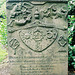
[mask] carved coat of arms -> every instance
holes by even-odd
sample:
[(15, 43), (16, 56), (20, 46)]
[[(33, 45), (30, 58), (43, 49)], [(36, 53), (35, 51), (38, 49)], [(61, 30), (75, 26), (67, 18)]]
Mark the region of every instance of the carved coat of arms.
[[(57, 36), (57, 32), (55, 28), (51, 25), (50, 26), (46, 26), (46, 24), (44, 24), (38, 21), (35, 22), (29, 25), (29, 27), (24, 30), (21, 30), (19, 34), (20, 34), (20, 37), (24, 44), (29, 48), (34, 51), (39, 52), (43, 51), (48, 48), (48, 47), (52, 45), (52, 44), (55, 40)], [(31, 27), (30, 28), (30, 26), (31, 26)]]

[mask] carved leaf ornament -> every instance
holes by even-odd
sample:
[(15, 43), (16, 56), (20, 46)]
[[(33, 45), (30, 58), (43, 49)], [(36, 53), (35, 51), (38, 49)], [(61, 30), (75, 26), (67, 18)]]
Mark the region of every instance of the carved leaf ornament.
[[(7, 6), (7, 9), (11, 10), (11, 15), (10, 15), (10, 19), (12, 19), (12, 21), (14, 21), (16, 25), (25, 25), (27, 23), (31, 21), (32, 16), (31, 16), (31, 8), (33, 8), (33, 5), (29, 3), (25, 2), (24, 3), (13, 4), (11, 6)], [(11, 23), (9, 23), (9, 26)], [(13, 6), (13, 9), (12, 6)], [(12, 9), (12, 10), (11, 9)]]

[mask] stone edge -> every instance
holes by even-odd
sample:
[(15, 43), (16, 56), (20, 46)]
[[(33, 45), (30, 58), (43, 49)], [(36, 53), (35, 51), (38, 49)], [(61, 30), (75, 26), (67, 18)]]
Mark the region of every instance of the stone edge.
[(68, 2), (68, 0), (5, 0), (8, 2), (21, 2), (30, 1), (41, 2)]

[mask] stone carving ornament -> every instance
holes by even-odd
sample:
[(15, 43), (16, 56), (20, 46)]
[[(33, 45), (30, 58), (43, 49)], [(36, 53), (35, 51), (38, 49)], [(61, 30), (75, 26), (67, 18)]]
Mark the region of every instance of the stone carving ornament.
[[(59, 11), (58, 7), (57, 9), (58, 5), (54, 4), (51, 4), (50, 7), (49, 7), (46, 9), (42, 11), (43, 10), (38, 10), (38, 8), (36, 7), (34, 12), (33, 13), (33, 18), (32, 15), (32, 8), (35, 6), (31, 3), (27, 2), (21, 2), (17, 3), (14, 3), (10, 6), (9, 4), (7, 7), (8, 10), (11, 10), (10, 18), (11, 20), (8, 24), (8, 26), (12, 29), (8, 29), (10, 30), (7, 32), (12, 33), (16, 31), (20, 30), (19, 34), (20, 38), (25, 45), (32, 50), (37, 52), (41, 52), (45, 50), (50, 46), (51, 46), (57, 37), (58, 34), (57, 29), (64, 30), (64, 29), (56, 27), (55, 26), (54, 24), (50, 24), (50, 25), (47, 23), (45, 23), (41, 21), (39, 20), (45, 18), (43, 17), (48, 17), (46, 18), (50, 17), (51, 19), (55, 18), (53, 19), (62, 18), (64, 17), (62, 16), (66, 17), (67, 11), (66, 7), (64, 7), (62, 6)], [(26, 25), (26, 27), (25, 27), (21, 29), (22, 28), (15, 28), (17, 29), (13, 28), (10, 27), (13, 27), (14, 24), (12, 23), (15, 23), (15, 25), (22, 26)], [(33, 23), (32, 21), (34, 17), (35, 19), (35, 20)], [(25, 24), (29, 23), (28, 26)], [(60, 46), (62, 45), (58, 42)], [(46, 44), (43, 44), (44, 43)]]
[[(11, 22), (8, 25), (11, 25), (12, 22), (14, 22), (16, 25), (20, 25), (21, 26), (21, 25), (25, 25), (27, 23), (31, 21), (32, 16), (31, 16), (31, 12), (33, 12), (31, 11), (31, 8), (33, 8), (33, 5), (29, 3), (25, 2), (24, 3), (13, 4), (11, 6), (7, 6), (7, 9), (11, 10), (11, 15), (10, 15), (10, 19), (12, 19)], [(14, 7), (12, 8), (12, 6)], [(11, 10), (12, 9), (12, 10)], [(20, 16), (21, 15), (21, 16)]]
[[(10, 23), (7, 24), (11, 26), (12, 26), (12, 22), (13, 22), (17, 25), (22, 26), (26, 24), (27, 23), (31, 22), (32, 18), (32, 8), (35, 6), (30, 3), (26, 2), (22, 3), (21, 2), (17, 4), (13, 4), (10, 6), (9, 4), (7, 7), (8, 10), (11, 10), (10, 20), (11, 19)], [(64, 6), (63, 5), (59, 11), (58, 6), (59, 5), (53, 4), (51, 6), (46, 9), (39, 12), (37, 7), (36, 10), (34, 13), (35, 16), (33, 17), (37, 18), (42, 17), (40, 18), (48, 17), (52, 18), (52, 20), (54, 15), (56, 20), (58, 18), (66, 17), (68, 12), (67, 9), (68, 8)], [(41, 16), (39, 16), (39, 14), (43, 15)], [(41, 13), (42, 13), (43, 14), (41, 14)], [(21, 15), (21, 16), (20, 17), (20, 15)]]
[[(37, 1), (39, 2), (28, 0), (7, 0), (7, 19), (8, 27), (7, 25), (8, 31), (8, 40), (9, 52), (10, 70), (10, 74), (13, 75), (68, 75), (67, 72), (67, 64), (68, 59), (67, 58), (68, 54), (67, 43), (66, 36), (67, 38), (67, 23), (68, 23), (66, 18), (67, 16), (67, 0), (48, 0), (48, 2), (45, 0), (41, 0), (41, 2)], [(42, 2), (43, 1), (45, 2)]]
[(19, 41), (18, 40), (13, 38), (13, 40), (12, 38), (9, 42), (9, 46), (14, 50), (14, 55), (16, 55), (16, 50), (20, 45)]
[(63, 6), (62, 5), (61, 9), (58, 9), (58, 5), (54, 4), (53, 4), (45, 10), (43, 12), (44, 14), (42, 18), (46, 17), (50, 17), (52, 20), (54, 15), (55, 17), (54, 16), (55, 19), (65, 17), (63, 18), (67, 17), (67, 12), (68, 14), (67, 7)]
[[(46, 26), (47, 24), (46, 25), (40, 22), (40, 24), (39, 24), (39, 21), (36, 21), (35, 23), (32, 23), (30, 24), (32, 26), (31, 28), (27, 28), (26, 30), (21, 30), (19, 34), (20, 34), (20, 37), (24, 44), (29, 48), (32, 50), (37, 52), (41, 52), (47, 49), (47, 48), (52, 45), (52, 43), (55, 41), (56, 38), (57, 38), (57, 34), (58, 34), (57, 31), (54, 27), (52, 27), (52, 25), (51, 26), (48, 26), (48, 27)], [(32, 26), (33, 25), (33, 26)], [(45, 44), (44, 44), (45, 43)]]

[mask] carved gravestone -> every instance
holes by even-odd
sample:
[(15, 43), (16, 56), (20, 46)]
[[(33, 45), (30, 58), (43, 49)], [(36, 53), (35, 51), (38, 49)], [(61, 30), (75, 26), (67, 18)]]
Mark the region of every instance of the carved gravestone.
[(13, 75), (68, 75), (68, 54), (67, 37), (67, 29), (68, 23), (66, 18), (67, 16), (67, 0), (32, 0), (7, 0), (7, 19), (8, 37), (8, 45), (9, 49), (8, 50), (9, 56), (10, 70), (10, 74)]

